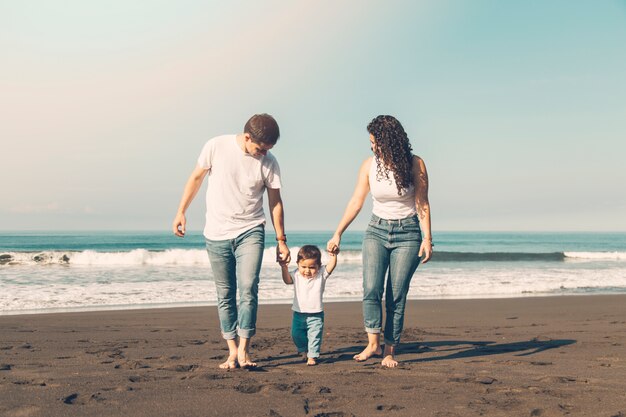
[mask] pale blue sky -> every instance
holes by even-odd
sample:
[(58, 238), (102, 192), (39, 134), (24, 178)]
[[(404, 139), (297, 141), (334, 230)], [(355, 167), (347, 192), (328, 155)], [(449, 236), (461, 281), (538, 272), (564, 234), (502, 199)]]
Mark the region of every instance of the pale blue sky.
[[(205, 141), (219, 134), (240, 132), (249, 115), (264, 111), (276, 116), (283, 134), (274, 151), (283, 171), (287, 230), (334, 229), (351, 194), (359, 165), (370, 152), (366, 124), (378, 114), (393, 114), (404, 124), (416, 153), (424, 158), (430, 173), (434, 234), (439, 230), (626, 230), (626, 83), (626, 2), (516, 1), (262, 1), (207, 2), (203, 1), (13, 2), (0, 0), (0, 177), (0, 230), (169, 230), (185, 182)], [(203, 198), (197, 198), (188, 212), (189, 228), (199, 230), (203, 225)], [(369, 204), (352, 227), (361, 230), (369, 216)]]

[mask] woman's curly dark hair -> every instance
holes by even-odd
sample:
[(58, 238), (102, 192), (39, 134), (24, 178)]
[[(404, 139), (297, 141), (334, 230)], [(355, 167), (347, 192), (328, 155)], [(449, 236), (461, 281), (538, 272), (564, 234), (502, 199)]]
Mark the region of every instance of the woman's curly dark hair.
[(374, 152), (376, 160), (378, 164), (376, 178), (379, 180), (384, 178), (389, 180), (389, 171), (392, 171), (398, 190), (398, 195), (401, 195), (402, 191), (407, 189), (414, 184), (412, 172), (412, 164), (413, 160), (412, 149), (409, 139), (404, 129), (399, 121), (392, 116), (386, 115), (380, 115), (373, 119), (367, 126), (367, 130), (374, 138), (376, 146)]

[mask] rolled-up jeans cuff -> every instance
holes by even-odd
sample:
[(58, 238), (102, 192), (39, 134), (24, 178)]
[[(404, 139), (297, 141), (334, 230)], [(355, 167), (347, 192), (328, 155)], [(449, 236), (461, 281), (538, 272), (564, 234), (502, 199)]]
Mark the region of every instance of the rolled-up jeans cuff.
[(381, 332), (381, 328), (371, 328), (365, 327), (365, 331), (368, 333), (375, 334), (380, 334)]
[(248, 339), (254, 336), (256, 332), (256, 329), (252, 328), (254, 329), (238, 329), (237, 332), (238, 336), (244, 338)]
[(237, 331), (235, 330), (227, 333), (223, 332), (222, 333), (222, 337), (226, 340), (231, 340), (236, 338), (237, 336)]

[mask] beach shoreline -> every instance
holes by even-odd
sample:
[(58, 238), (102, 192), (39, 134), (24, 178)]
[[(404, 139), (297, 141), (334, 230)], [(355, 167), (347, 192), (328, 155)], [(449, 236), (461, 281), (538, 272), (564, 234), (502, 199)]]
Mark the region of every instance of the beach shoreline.
[(382, 369), (379, 358), (356, 364), (351, 357), (365, 345), (360, 302), (335, 302), (325, 304), (326, 321), (321, 365), (307, 368), (296, 356), (289, 329), (291, 312), (288, 304), (263, 304), (259, 309), (257, 336), (253, 339), (252, 354), (259, 364), (257, 371), (236, 370), (228, 372), (216, 368), (227, 352), (219, 331), (216, 306), (14, 315), (0, 316), (0, 416), (144, 416), (167, 415), (204, 416), (368, 416), (372, 415), (423, 416), (615, 416), (626, 415), (626, 295), (549, 296), (539, 297), (408, 301), (403, 339), (398, 356), (400, 369)]

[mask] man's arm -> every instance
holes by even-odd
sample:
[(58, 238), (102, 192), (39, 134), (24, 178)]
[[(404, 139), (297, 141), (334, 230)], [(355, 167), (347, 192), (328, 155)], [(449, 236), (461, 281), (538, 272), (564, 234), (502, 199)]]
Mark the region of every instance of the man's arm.
[(196, 167), (189, 177), (185, 186), (178, 210), (172, 225), (172, 230), (174, 234), (180, 237), (184, 237), (186, 229), (186, 223), (185, 212), (194, 198), (200, 188), (208, 170), (200, 167)]
[(284, 212), (280, 189), (267, 188), (268, 200), (272, 223), (276, 233), (277, 245), (277, 261), (282, 262), (289, 263), (291, 259), (289, 249), (286, 243), (286, 236), (284, 232)]

